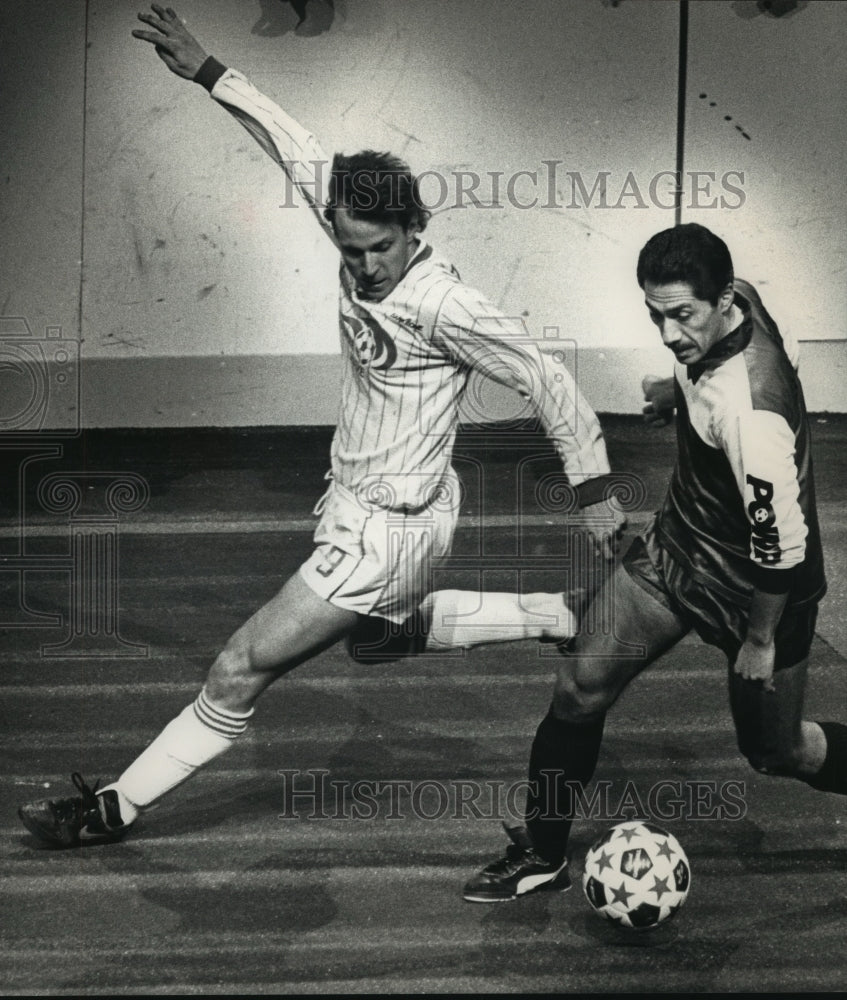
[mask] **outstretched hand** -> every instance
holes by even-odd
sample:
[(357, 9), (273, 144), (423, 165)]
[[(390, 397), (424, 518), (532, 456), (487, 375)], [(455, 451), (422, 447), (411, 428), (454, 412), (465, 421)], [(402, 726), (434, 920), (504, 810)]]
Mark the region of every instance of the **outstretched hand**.
[(165, 8), (158, 4), (151, 4), (152, 14), (139, 13), (138, 19), (156, 30), (133, 29), (132, 35), (137, 38), (152, 43), (163, 62), (175, 74), (186, 79), (193, 79), (208, 55), (189, 31), (173, 9), (169, 7)]

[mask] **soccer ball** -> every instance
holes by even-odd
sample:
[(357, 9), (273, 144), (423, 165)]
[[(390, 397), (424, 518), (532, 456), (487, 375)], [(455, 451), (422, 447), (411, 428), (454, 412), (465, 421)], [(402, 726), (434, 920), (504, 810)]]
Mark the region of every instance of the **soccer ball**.
[(595, 911), (610, 920), (629, 928), (646, 929), (656, 926), (675, 914), (687, 898), (691, 880), (690, 865), (682, 847), (673, 835), (651, 823), (634, 821), (619, 824), (607, 831), (587, 852), (583, 876), (583, 886), (586, 897)]

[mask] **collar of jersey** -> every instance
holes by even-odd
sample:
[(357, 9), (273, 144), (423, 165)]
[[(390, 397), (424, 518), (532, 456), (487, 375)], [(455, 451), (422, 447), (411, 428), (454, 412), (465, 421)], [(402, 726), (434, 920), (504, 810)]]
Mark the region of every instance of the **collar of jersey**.
[(419, 246), (408, 262), (401, 276), (400, 282), (407, 276), (411, 269), (429, 258), (433, 252), (433, 248), (420, 237), (417, 238)]
[(743, 317), (741, 324), (715, 344), (701, 360), (693, 364), (687, 366), (687, 375), (689, 380), (696, 384), (705, 371), (716, 368), (730, 358), (744, 350), (749, 343), (752, 335), (752, 321), (748, 305), (744, 299), (736, 295), (736, 303), (742, 311)]

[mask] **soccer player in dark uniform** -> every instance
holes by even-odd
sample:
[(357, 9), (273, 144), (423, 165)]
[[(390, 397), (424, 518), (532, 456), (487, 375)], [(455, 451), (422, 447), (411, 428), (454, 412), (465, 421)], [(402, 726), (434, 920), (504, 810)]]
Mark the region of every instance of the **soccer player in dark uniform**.
[[(563, 649), (550, 711), (539, 726), (531, 750), (525, 826), (508, 830), (512, 841), (505, 858), (488, 866), (465, 885), (464, 898), (475, 903), (507, 900), (538, 888), (568, 888), (566, 849), (571, 823), (571, 792), (591, 779), (597, 762), (606, 712), (633, 678), (694, 629), (704, 641), (721, 649), (728, 659), (729, 698), (740, 749), (757, 772), (799, 778), (818, 790), (847, 793), (847, 726), (837, 722), (814, 722), (801, 718), (808, 659), (819, 602), (826, 588), (813, 480), (809, 425), (795, 361), (753, 287), (734, 277), (731, 255), (723, 241), (701, 225), (687, 224), (658, 233), (640, 253), (636, 274), (652, 319), (676, 359), (674, 379), (678, 456), (664, 504), (593, 601), (608, 626), (578, 636)], [(668, 409), (667, 386), (657, 383), (646, 386), (654, 417)], [(644, 648), (642, 657), (622, 657), (622, 644)]]

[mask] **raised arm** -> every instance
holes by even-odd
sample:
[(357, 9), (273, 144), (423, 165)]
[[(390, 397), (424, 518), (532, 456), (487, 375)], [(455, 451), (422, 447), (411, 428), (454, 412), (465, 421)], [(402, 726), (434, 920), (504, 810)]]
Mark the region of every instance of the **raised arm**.
[(437, 331), (446, 349), (463, 364), (512, 389), (531, 400), (546, 432), (562, 461), (565, 473), (576, 490), (578, 506), (586, 512), (585, 521), (608, 558), (613, 556), (626, 520), (614, 503), (609, 504), (606, 499), (613, 495), (614, 478), (610, 471), (605, 442), (598, 418), (578, 387), (566, 365), (563, 353), (557, 346), (541, 345), (529, 337), (523, 323), (505, 316), (478, 293), (464, 285), (458, 285), (445, 299), (440, 310)]
[(152, 4), (152, 14), (138, 14), (139, 19), (154, 30), (134, 29), (133, 36), (154, 45), (160, 58), (174, 74), (202, 85), (212, 97), (237, 119), (285, 173), (287, 180), (303, 198), (330, 239), (335, 240), (332, 228), (323, 215), (327, 194), (331, 163), (315, 137), (235, 70), (228, 68), (209, 55), (189, 31), (173, 9)]

